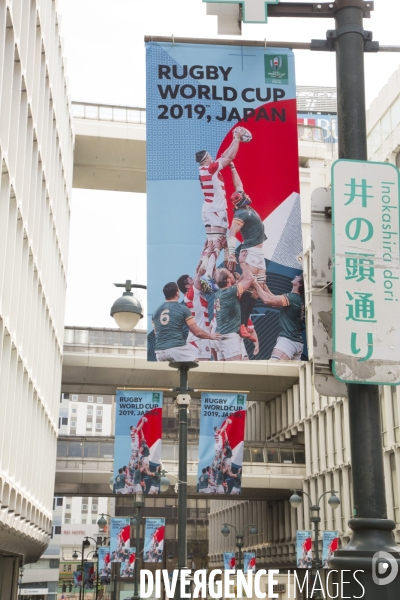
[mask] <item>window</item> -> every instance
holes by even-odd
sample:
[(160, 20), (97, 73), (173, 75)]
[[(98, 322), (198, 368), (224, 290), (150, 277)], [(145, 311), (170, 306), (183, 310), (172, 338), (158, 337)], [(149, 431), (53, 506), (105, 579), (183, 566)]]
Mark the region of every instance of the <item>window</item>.
[(60, 497), (56, 499), (56, 505), (59, 506), (63, 506), (63, 497)]
[(72, 414), (76, 414), (77, 413), (77, 409), (76, 408), (72, 408), (71, 412)]
[(71, 421), (71, 428), (76, 428), (76, 426), (77, 422), (75, 421)]
[(251, 458), (252, 462), (264, 463), (263, 451), (263, 448), (251, 448)]
[(94, 525), (96, 525), (97, 521), (97, 519), (92, 519), (91, 523)]
[[(344, 405), (343, 402), (340, 406), (341, 418), (341, 423), (342, 441), (342, 445), (343, 461), (345, 462), (347, 461), (346, 440), (346, 433), (344, 415)], [(342, 530), (344, 531), (343, 527)]]
[(88, 504), (82, 504), (82, 509), (83, 511), (87, 511), (88, 509)]
[(92, 504), (92, 512), (97, 512), (98, 508), (98, 504)]
[(87, 408), (87, 415), (93, 415), (93, 408)]
[(399, 498), (397, 474), (395, 459), (395, 455), (393, 452), (390, 456), (390, 468), (391, 478), (392, 496), (394, 516), (394, 519), (397, 525), (400, 521)]
[(86, 522), (86, 519), (82, 519), (82, 524), (86, 524), (87, 520)]
[(87, 400), (89, 403), (93, 403), (93, 396), (88, 396)]
[(100, 442), (100, 458), (113, 458), (114, 454), (114, 444), (109, 442)]
[(294, 452), (295, 462), (297, 464), (305, 464), (305, 451), (303, 450), (296, 450), (295, 448)]
[(103, 403), (103, 397), (97, 397), (97, 403)]
[(333, 449), (334, 461), (334, 465), (337, 465), (337, 459), (336, 438), (336, 422), (335, 424), (336, 415), (335, 408), (333, 408), (332, 411), (332, 435)]
[(67, 417), (63, 417), (62, 420), (62, 425), (68, 425), (68, 419)]
[(96, 423), (96, 430), (101, 430), (102, 428), (102, 423)]
[(74, 457), (78, 458), (82, 457), (82, 444), (83, 443), (79, 442), (70, 441), (68, 444), (68, 457)]
[(102, 416), (103, 412), (101, 407), (99, 410), (98, 408), (96, 412), (97, 416)]
[(77, 394), (73, 394), (72, 397), (72, 401), (78, 401), (78, 396)]
[(69, 518), (65, 518), (64, 522), (65, 524), (69, 524), (71, 523), (71, 519)]
[(274, 448), (268, 448), (266, 449), (267, 453), (267, 462), (275, 463), (279, 463), (280, 462), (279, 457), (279, 453), (278, 449)]
[[(97, 458), (99, 454), (99, 446), (98, 442), (87, 442), (87, 440), (84, 444), (84, 457), (93, 458)], [(92, 424), (90, 424), (90, 429), (92, 426)]]
[(59, 567), (59, 559), (50, 559), (49, 562), (49, 568), (52, 569), (58, 569)]
[(56, 535), (60, 535), (61, 533), (61, 526), (54, 526), (54, 534)]
[(86, 422), (86, 429), (91, 431), (92, 429), (92, 422)]
[(70, 504), (66, 504), (66, 510), (70, 510), (71, 508), (71, 504), (69, 503)]
[(281, 449), (280, 452), (281, 458), (281, 462), (285, 464), (292, 464), (293, 462), (293, 451), (290, 449)]

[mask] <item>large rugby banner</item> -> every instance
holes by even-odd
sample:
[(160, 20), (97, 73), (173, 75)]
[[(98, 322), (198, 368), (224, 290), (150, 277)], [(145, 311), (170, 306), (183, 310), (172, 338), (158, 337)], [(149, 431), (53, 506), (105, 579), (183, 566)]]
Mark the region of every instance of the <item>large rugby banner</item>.
[(229, 393), (202, 393), (201, 403), (199, 449), (198, 478), (197, 491), (201, 494), (218, 494), (237, 495), (241, 494), (242, 480), (242, 470), (246, 412), (246, 395)]
[(146, 494), (159, 494), (161, 476), (162, 410), (163, 392), (156, 392), (124, 389), (116, 391), (116, 414), (114, 464), (114, 494), (132, 494), (138, 492)]
[(144, 562), (149, 562), (162, 563), (163, 559), (165, 532), (165, 518), (147, 518), (145, 528), (144, 541), (143, 558)]
[(147, 195), (148, 217), (148, 359), (167, 361), (269, 359), (278, 360), (299, 360), (307, 357), (304, 322), (304, 289), (302, 275), (302, 244), (299, 187), (296, 102), (293, 53), (286, 49), (226, 45), (166, 43), (147, 42)]

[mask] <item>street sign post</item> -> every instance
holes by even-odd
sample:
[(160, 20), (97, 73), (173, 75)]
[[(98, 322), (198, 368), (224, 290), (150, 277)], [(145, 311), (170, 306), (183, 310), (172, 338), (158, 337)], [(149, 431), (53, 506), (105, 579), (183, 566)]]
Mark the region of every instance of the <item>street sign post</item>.
[(345, 160), (338, 160), (332, 166), (334, 283), (333, 290), (333, 371), (338, 380), (348, 383), (360, 383), (396, 385), (400, 383), (400, 325), (396, 316), (400, 308), (399, 199), (399, 172), (393, 164)]

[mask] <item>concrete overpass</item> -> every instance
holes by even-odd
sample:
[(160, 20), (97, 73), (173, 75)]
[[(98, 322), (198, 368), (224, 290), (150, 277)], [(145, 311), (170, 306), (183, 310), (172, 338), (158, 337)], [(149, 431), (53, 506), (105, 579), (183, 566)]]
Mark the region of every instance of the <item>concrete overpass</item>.
[[(113, 470), (113, 437), (84, 437), (74, 436), (59, 436), (56, 470), (55, 496), (112, 496), (109, 483)], [(245, 450), (243, 474), (243, 485), (241, 499), (268, 499), (272, 500), (287, 499), (290, 495), (293, 488), (301, 488), (305, 476), (304, 447), (289, 443), (264, 445), (249, 442), (245, 444)], [(171, 484), (169, 491), (164, 496), (175, 498), (174, 484), (178, 479), (178, 448), (176, 443), (163, 440), (163, 457), (163, 467), (168, 471)], [(196, 493), (198, 444), (188, 444), (188, 497), (204, 497)], [(268, 461), (268, 457), (274, 460)]]

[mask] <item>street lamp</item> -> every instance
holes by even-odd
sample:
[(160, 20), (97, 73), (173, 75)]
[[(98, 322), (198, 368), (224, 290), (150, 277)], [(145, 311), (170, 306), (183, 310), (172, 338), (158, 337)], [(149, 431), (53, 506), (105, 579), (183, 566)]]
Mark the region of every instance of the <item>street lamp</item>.
[(171, 483), (169, 479), (166, 474), (167, 474), (167, 472), (164, 468), (161, 472), (160, 487), (160, 492), (162, 493), (167, 492)]
[(235, 526), (224, 522), (221, 532), (224, 537), (227, 537), (230, 533), (230, 528), (234, 529), (236, 533), (236, 545), (238, 549), (238, 570), (242, 570), (242, 549), (244, 545), (243, 539), (245, 530), (249, 528), (249, 535), (258, 535), (258, 529), (256, 525), (252, 524), (244, 527), (241, 534), (239, 534)]
[(104, 530), (104, 528), (107, 524), (107, 519), (104, 517), (112, 518), (114, 518), (113, 517), (105, 513), (101, 513), (101, 515), (97, 522), (97, 524), (101, 530)]
[[(320, 562), (319, 551), (319, 523), (321, 522), (320, 513), (320, 502), (323, 497), (328, 494), (332, 494), (327, 501), (333, 510), (336, 510), (340, 504), (340, 500), (336, 495), (337, 491), (330, 490), (323, 493), (319, 498), (316, 504), (313, 504), (309, 495), (305, 492), (300, 492), (308, 498), (310, 506), (310, 521), (314, 523), (315, 541), (315, 563), (317, 573), (322, 566)], [(302, 504), (302, 497), (297, 492), (297, 490), (293, 490), (293, 493), (289, 500), (292, 507), (297, 509)], [(318, 590), (316, 598), (320, 598)]]
[(132, 600), (140, 600), (139, 589), (139, 566), (140, 544), (140, 536), (141, 514), (141, 510), (144, 505), (144, 496), (142, 492), (137, 492), (133, 494), (133, 505), (136, 509), (136, 516), (131, 521), (131, 527), (136, 527), (136, 550), (134, 581), (134, 595), (132, 596)]
[[(84, 576), (84, 563), (85, 559), (84, 556), (84, 552), (85, 548), (87, 548), (91, 546), (89, 539), (93, 540), (97, 551), (97, 542), (92, 537), (86, 536), (82, 542), (81, 561), (81, 587), (79, 591), (79, 599), (84, 600), (84, 583), (85, 585)], [(75, 559), (79, 558), (76, 549), (71, 557)], [(98, 595), (98, 576), (96, 579), (96, 600)]]
[(24, 567), (20, 567), (19, 571), (18, 588), (18, 596), (22, 595), (21, 594), (21, 588), (23, 576), (24, 571)]
[(124, 331), (132, 331), (139, 321), (144, 316), (142, 306), (139, 300), (134, 297), (131, 291), (132, 288), (136, 288), (147, 289), (147, 286), (138, 284), (133, 284), (131, 280), (126, 280), (125, 284), (113, 284), (117, 287), (125, 288), (125, 291), (122, 296), (115, 301), (111, 308), (110, 314), (114, 319), (119, 328)]

